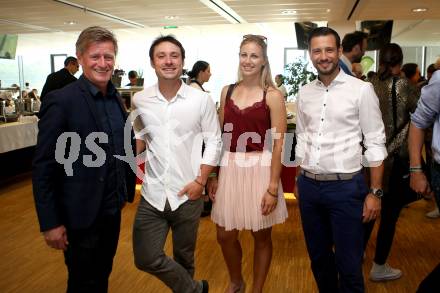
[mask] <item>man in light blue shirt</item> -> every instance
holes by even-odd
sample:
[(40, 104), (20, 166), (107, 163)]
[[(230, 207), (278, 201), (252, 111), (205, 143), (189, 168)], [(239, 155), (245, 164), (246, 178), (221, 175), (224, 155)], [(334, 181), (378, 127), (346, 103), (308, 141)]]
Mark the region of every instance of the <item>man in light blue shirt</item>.
[[(422, 88), (421, 96), (418, 103), (417, 109), (411, 117), (411, 124), (409, 132), (410, 176), (410, 185), (413, 190), (422, 194), (429, 194), (433, 189), (438, 207), (440, 204), (440, 69), (433, 73), (428, 85)], [(431, 126), (434, 123), (432, 144), (433, 160), (431, 171), (431, 187), (421, 167), (422, 157), (421, 153), (424, 140), (425, 129)], [(419, 293), (428, 292), (440, 292), (440, 263), (421, 283), (417, 292)]]

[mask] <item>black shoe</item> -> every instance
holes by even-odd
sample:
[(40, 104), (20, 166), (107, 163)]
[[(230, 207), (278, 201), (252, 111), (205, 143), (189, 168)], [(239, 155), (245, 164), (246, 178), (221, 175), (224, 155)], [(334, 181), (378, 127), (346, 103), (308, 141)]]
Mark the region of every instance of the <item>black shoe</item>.
[(209, 285), (207, 280), (203, 280), (201, 281), (202, 285), (202, 293), (208, 293), (209, 291)]
[(201, 214), (201, 217), (205, 217), (210, 216), (211, 212), (212, 211), (207, 211), (203, 210)]

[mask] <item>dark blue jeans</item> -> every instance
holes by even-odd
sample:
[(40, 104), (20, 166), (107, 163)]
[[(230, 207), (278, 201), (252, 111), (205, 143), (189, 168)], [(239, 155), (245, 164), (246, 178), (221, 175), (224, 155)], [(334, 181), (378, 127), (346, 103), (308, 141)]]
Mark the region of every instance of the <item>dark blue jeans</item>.
[(313, 273), (319, 289), (320, 293), (335, 292), (353, 293), (364, 292), (364, 284), (362, 272), (363, 240), (364, 235), (362, 222), (363, 204), (368, 191), (362, 174), (358, 174), (350, 180), (336, 181), (318, 181), (302, 176), (298, 178), (299, 205), (304, 233)]

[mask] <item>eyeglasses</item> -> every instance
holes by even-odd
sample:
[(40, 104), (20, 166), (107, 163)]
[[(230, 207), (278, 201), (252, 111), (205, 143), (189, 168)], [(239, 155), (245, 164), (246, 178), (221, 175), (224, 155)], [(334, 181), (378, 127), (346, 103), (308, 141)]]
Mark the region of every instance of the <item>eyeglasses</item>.
[(267, 45), (267, 37), (263, 36), (263, 35), (247, 34), (243, 36), (243, 39), (255, 39), (255, 38), (263, 40)]

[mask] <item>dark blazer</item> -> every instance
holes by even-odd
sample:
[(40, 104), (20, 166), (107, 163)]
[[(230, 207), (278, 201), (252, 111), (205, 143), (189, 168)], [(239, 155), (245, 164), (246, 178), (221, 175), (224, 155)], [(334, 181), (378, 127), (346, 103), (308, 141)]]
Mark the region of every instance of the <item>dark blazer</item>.
[(52, 73), (48, 75), (45, 83), (42, 90), (41, 95), (41, 99), (42, 99), (50, 92), (56, 89), (59, 89), (77, 80), (77, 78), (70, 73), (66, 68), (64, 68), (60, 70)]
[[(107, 170), (109, 166), (107, 159), (101, 167), (86, 167), (83, 162), (83, 155), (91, 155), (94, 161), (97, 156), (85, 146), (85, 139), (90, 133), (102, 131), (102, 127), (98, 122), (97, 111), (94, 99), (89, 90), (86, 82), (82, 76), (80, 79), (59, 90), (52, 91), (41, 104), (38, 139), (33, 162), (33, 189), (37, 213), (39, 219), (41, 231), (45, 231), (61, 225), (74, 229), (80, 229), (89, 227), (99, 214), (104, 194)], [(81, 139), (78, 158), (72, 165), (73, 176), (67, 176), (63, 165), (56, 161), (55, 153), (58, 136), (66, 132), (75, 132)], [(129, 202), (133, 201), (136, 175), (131, 169), (129, 164), (125, 164), (125, 174), (127, 193)], [(131, 130), (129, 146), (135, 155), (135, 146), (133, 130)], [(127, 114), (121, 100), (118, 96), (120, 106), (127, 119)], [(96, 143), (106, 152), (107, 144)], [(70, 149), (76, 143), (72, 140)], [(64, 157), (68, 158), (68, 151)]]
[(353, 76), (352, 72), (351, 71), (347, 66), (342, 60), (339, 60), (339, 65), (342, 70), (347, 74), (351, 76)]

